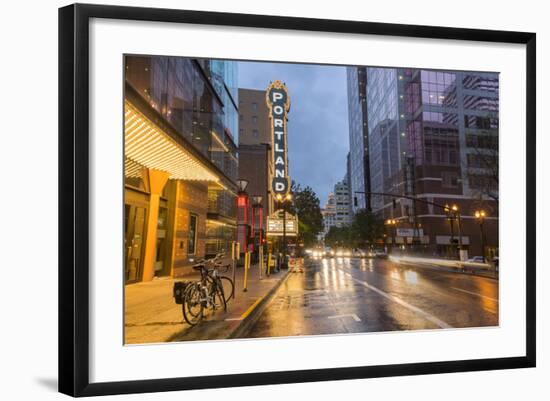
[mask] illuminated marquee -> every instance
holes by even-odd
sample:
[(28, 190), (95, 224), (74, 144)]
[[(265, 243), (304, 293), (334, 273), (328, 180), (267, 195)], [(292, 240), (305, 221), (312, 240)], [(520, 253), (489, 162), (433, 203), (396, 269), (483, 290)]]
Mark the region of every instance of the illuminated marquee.
[[(267, 236), (269, 237), (286, 235), (292, 237), (298, 235), (299, 226), (297, 217), (287, 212), (285, 220), (281, 217), (282, 211), (280, 210), (275, 212), (267, 218)], [(284, 222), (286, 226), (286, 230), (283, 230), (283, 226)]]
[(272, 160), (274, 167), (274, 175), (272, 181), (272, 190), (275, 195), (280, 194), (284, 196), (290, 191), (290, 181), (288, 175), (287, 142), (287, 126), (288, 114), (290, 107), (290, 101), (285, 84), (280, 81), (276, 80), (269, 85), (266, 91), (266, 100), (270, 113), (273, 146), (272, 151)]

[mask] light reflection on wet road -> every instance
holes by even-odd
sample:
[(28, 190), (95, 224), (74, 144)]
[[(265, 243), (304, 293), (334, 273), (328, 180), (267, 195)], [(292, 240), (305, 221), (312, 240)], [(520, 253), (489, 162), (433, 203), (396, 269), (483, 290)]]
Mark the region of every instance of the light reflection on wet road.
[(246, 337), (264, 337), (385, 331), (494, 326), (498, 325), (498, 281), (482, 277), (399, 265), (388, 260), (344, 258), (306, 259), (304, 273), (293, 273), (279, 289), (272, 301)]

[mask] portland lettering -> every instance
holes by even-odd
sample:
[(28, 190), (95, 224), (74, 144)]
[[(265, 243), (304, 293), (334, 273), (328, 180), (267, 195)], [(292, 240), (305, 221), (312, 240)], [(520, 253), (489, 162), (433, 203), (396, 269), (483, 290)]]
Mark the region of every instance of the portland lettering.
[(273, 81), (269, 86), (266, 92), (266, 100), (270, 113), (271, 125), (273, 140), (272, 156), (274, 168), (274, 173), (272, 181), (272, 191), (276, 194), (286, 195), (290, 189), (290, 181), (287, 172), (288, 165), (287, 156), (287, 121), (290, 104), (287, 90), (285, 85), (279, 81)]

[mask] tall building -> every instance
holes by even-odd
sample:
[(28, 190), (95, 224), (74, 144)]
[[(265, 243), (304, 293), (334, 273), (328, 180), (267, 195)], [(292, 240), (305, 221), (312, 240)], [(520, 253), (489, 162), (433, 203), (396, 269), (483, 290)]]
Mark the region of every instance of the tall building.
[(150, 280), (157, 276), (178, 276), (191, 271), (190, 267), (197, 259), (223, 251), (228, 252), (232, 241), (236, 239), (236, 212), (235, 199), (238, 164), (237, 154), (238, 102), (236, 66), (234, 62), (176, 57), (126, 56), (125, 61), (125, 257), (125, 279), (127, 283)]
[(350, 201), (350, 194), (348, 184), (345, 179), (335, 184), (334, 188), (335, 204), (335, 225), (339, 227), (345, 226), (351, 224), (352, 218), (352, 214), (350, 211), (351, 202)]
[(323, 232), (325, 236), (329, 232), (331, 227), (336, 225), (336, 201), (335, 196), (332, 191), (328, 196), (327, 201), (321, 211), (323, 218), (323, 222), (324, 228)]
[(349, 187), (351, 195), (357, 199), (357, 205), (352, 204), (352, 208), (353, 212), (361, 208), (371, 210), (370, 198), (363, 193), (370, 192), (370, 173), (368, 131), (366, 92), (366, 82), (367, 78), (366, 67), (347, 67), (348, 113), (350, 152), (348, 156), (348, 173)]
[[(268, 108), (266, 102), (266, 90), (256, 90), (239, 88), (239, 144), (238, 148), (239, 158), (239, 178), (248, 180), (248, 185), (246, 190), (250, 197), (257, 195), (262, 196), (263, 215), (262, 226), (265, 230), (268, 215), (274, 211), (274, 201), (270, 190), (271, 180), (273, 176), (273, 165), (271, 157), (272, 139)], [(239, 224), (244, 224), (244, 215), (239, 218)], [(259, 228), (260, 222), (255, 220), (255, 226)], [(239, 238), (239, 243), (244, 243), (243, 238)], [(248, 210), (248, 215), (251, 215), (251, 210)], [(240, 233), (240, 237), (244, 236)]]
[(266, 102), (266, 94), (265, 90), (259, 90), (239, 88), (239, 145), (255, 145), (264, 143), (268, 144), (272, 144), (272, 138), (268, 108)]
[[(498, 74), (491, 73), (381, 68), (366, 68), (366, 107), (370, 163), (371, 191), (409, 196), (420, 201), (374, 195), (371, 200), (373, 211), (384, 218), (394, 218), (398, 221), (396, 242), (403, 245), (415, 242), (421, 248), (444, 255), (453, 253), (458, 242), (473, 255), (492, 255), (498, 251), (498, 91), (499, 85)], [(462, 221), (449, 220), (443, 208), (421, 202), (423, 200), (440, 205), (457, 205)], [(488, 215), (484, 223), (486, 248), (482, 252), (480, 228), (475, 218), (475, 210), (485, 210)]]
[(326, 234), (332, 226), (340, 227), (352, 224), (353, 213), (351, 209), (351, 205), (349, 189), (347, 177), (335, 184), (333, 192), (330, 192), (328, 196), (327, 201), (321, 211), (323, 218), (323, 222), (324, 228), (323, 233)]

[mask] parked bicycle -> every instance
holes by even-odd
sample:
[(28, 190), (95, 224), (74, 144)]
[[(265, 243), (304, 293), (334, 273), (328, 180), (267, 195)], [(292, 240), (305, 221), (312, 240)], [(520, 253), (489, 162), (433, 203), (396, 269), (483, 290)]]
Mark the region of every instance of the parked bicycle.
[(201, 260), (192, 269), (200, 271), (201, 277), (198, 281), (188, 284), (183, 295), (182, 309), (184, 318), (187, 323), (193, 326), (200, 322), (204, 316), (205, 309), (212, 309), (213, 311), (219, 309), (227, 310), (227, 302), (234, 296), (234, 282), (228, 277), (220, 275), (220, 272), (225, 273), (229, 270), (230, 266), (222, 261), (224, 254), (218, 254), (213, 259)]

